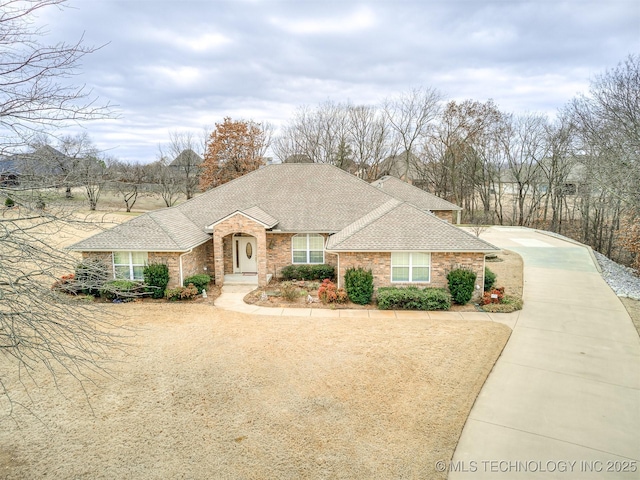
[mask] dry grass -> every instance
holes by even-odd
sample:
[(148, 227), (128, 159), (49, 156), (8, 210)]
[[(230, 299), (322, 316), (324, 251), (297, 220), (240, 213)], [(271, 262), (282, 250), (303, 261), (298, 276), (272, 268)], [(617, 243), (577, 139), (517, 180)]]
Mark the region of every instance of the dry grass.
[[(489, 322), (410, 320), (337, 319), (251, 316), (221, 311), (207, 304), (158, 304), (105, 305), (128, 316), (122, 322), (140, 329), (127, 353), (114, 351), (114, 378), (95, 376), (96, 385), (85, 385), (90, 407), (79, 384), (63, 378), (58, 392), (47, 372), (34, 372), (39, 386), (30, 385), (31, 399), (20, 397), (40, 419), (18, 407), (11, 418), (0, 419), (0, 476), (10, 479), (37, 478), (126, 478), (147, 479), (186, 478), (446, 478), (434, 470), (434, 461), (451, 457), (470, 408), (511, 332), (505, 325)], [(11, 372), (6, 359), (0, 359), (0, 372)]]
[(504, 249), (497, 256), (498, 261), (487, 261), (486, 266), (497, 275), (496, 284), (497, 287), (505, 287), (505, 294), (515, 296), (522, 298), (523, 292), (523, 261), (520, 255), (512, 251)]
[(628, 298), (621, 297), (620, 299), (630, 316), (639, 335), (640, 335), (640, 301)]

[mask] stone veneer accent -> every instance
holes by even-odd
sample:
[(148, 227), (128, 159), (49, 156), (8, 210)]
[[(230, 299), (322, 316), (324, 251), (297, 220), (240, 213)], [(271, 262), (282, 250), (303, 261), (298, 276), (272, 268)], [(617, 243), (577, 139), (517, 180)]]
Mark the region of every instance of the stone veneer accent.
[(223, 255), (215, 255), (214, 263), (215, 265), (215, 282), (218, 286), (223, 284), (225, 271), (224, 238), (235, 233), (244, 233), (256, 237), (257, 241), (257, 250), (258, 286), (265, 286), (267, 282), (266, 237), (266, 232), (264, 226), (256, 222), (241, 214), (236, 214), (220, 223), (214, 227), (213, 242), (213, 248), (214, 252), (223, 252)]
[(449, 252), (445, 253), (437, 252), (431, 253), (431, 281), (427, 283), (391, 283), (391, 252), (341, 252), (339, 262), (339, 278), (340, 286), (344, 288), (344, 275), (347, 269), (351, 267), (356, 268), (360, 267), (372, 270), (375, 288), (391, 286), (412, 286), (446, 288), (448, 284), (446, 276), (450, 270), (460, 267), (471, 268), (477, 275), (476, 284), (482, 288), (476, 291), (476, 297), (481, 293), (484, 280), (484, 253), (459, 253)]

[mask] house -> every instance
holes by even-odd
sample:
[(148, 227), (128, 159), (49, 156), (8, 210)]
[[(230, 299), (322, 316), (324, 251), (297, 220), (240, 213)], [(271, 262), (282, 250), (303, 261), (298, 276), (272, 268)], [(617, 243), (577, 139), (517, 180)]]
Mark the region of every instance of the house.
[(437, 196), (430, 193), (390, 175), (386, 175), (371, 183), (374, 186), (397, 198), (414, 205), (422, 210), (431, 212), (443, 220), (460, 224), (460, 219), (462, 208)]
[(7, 157), (0, 157), (0, 187), (14, 187), (19, 185), (19, 179), (20, 173), (17, 165), (15, 160), (11, 158)]
[(408, 196), (394, 196), (388, 178), (380, 189), (336, 167), (326, 164), (279, 164), (266, 166), (206, 192), (178, 206), (150, 212), (74, 244), (70, 249), (82, 253), (84, 259), (101, 259), (115, 278), (141, 279), (144, 266), (149, 263), (166, 263), (170, 270), (170, 285), (181, 284), (185, 277), (199, 273), (210, 273), (218, 284), (235, 281), (265, 286), (272, 276), (278, 276), (282, 268), (291, 264), (331, 264), (337, 268), (338, 283), (342, 284), (346, 268), (361, 267), (372, 270), (376, 287), (395, 285), (446, 286), (446, 272), (458, 266), (470, 267), (477, 273), (479, 286), (483, 284), (485, 254), (499, 250), (492, 245), (442, 220), (424, 209), (432, 197), (424, 196), (424, 201), (414, 192), (413, 201), (407, 201)]

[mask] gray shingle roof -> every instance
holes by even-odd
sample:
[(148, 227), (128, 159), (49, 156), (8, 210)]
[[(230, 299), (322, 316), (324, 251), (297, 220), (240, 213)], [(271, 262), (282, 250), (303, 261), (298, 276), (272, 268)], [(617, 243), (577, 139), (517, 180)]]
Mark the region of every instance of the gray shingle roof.
[(206, 233), (192, 222), (176, 207), (172, 207), (148, 213), (135, 218), (127, 222), (76, 243), (68, 248), (72, 250), (85, 251), (104, 251), (127, 250), (152, 251), (184, 251), (210, 240), (211, 236)]
[(257, 205), (272, 217), (279, 220), (278, 229), (283, 231), (306, 232), (336, 232), (388, 201), (392, 197), (348, 173), (333, 166), (325, 164), (281, 164), (267, 166), (208, 191), (177, 207), (197, 225), (210, 225), (236, 211), (241, 211)]
[(372, 185), (402, 200), (410, 203), (423, 210), (435, 211), (438, 210), (462, 210), (462, 208), (437, 196), (423, 190), (392, 176), (385, 176), (371, 183)]
[[(342, 250), (347, 245), (359, 245), (359, 249), (383, 246), (387, 249), (406, 249), (412, 244), (417, 249), (431, 249), (491, 251), (493, 247), (421, 210), (402, 203), (383, 188), (377, 188), (338, 168), (324, 164), (278, 164), (264, 167), (202, 194), (178, 206), (147, 213), (109, 230), (72, 245), (69, 249), (81, 251), (141, 250), (146, 251), (185, 251), (207, 241), (211, 237), (206, 228), (237, 211), (270, 226), (278, 228), (274, 231), (337, 233), (329, 243)], [(379, 235), (379, 238), (364, 239), (365, 234)], [(389, 226), (382, 225), (389, 220)]]
[(434, 214), (427, 213), (406, 202), (397, 204), (390, 209), (379, 208), (376, 215), (372, 213), (367, 222), (358, 221), (329, 238), (326, 249), (334, 251), (437, 251), (486, 252), (490, 252), (500, 250), (494, 246), (438, 218)]

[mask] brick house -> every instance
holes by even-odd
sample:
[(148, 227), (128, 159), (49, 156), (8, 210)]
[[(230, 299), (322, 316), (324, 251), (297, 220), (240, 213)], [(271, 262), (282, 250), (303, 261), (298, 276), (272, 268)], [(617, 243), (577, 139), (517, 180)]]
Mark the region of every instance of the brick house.
[(141, 279), (144, 266), (150, 263), (167, 263), (170, 271), (170, 286), (181, 285), (184, 278), (201, 272), (213, 275), (216, 283), (253, 283), (263, 287), (287, 265), (328, 263), (336, 267), (340, 285), (347, 267), (361, 267), (373, 270), (375, 286), (410, 285), (442, 287), (446, 285), (446, 272), (458, 266), (467, 266), (477, 273), (479, 286), (483, 283), (485, 253), (497, 251), (496, 247), (450, 224), (461, 208), (392, 177), (370, 184), (338, 168), (324, 164), (283, 164), (267, 166), (204, 193), (180, 205), (147, 213), (72, 245), (71, 250), (82, 252), (83, 258), (98, 258), (106, 264), (113, 278)]

